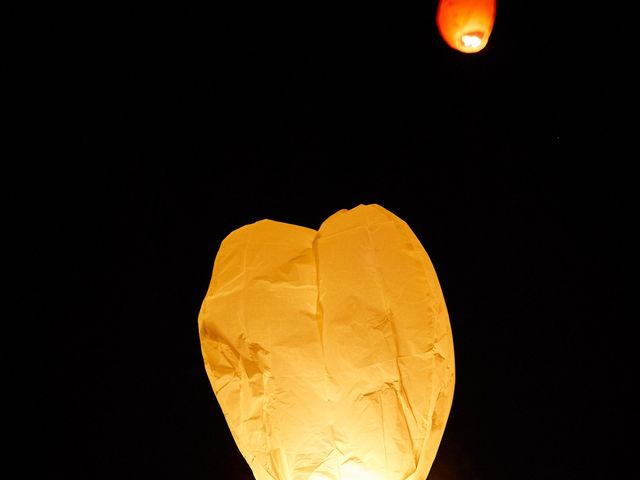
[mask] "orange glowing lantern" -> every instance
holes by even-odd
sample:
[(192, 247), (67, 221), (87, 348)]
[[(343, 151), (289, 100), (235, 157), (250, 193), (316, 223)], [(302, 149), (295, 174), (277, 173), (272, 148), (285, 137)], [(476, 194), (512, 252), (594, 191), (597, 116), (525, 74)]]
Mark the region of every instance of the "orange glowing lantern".
[(493, 27), (496, 11), (496, 0), (440, 0), (436, 17), (436, 22), (442, 37), (450, 47), (464, 53), (476, 53), (483, 49), (487, 43)]

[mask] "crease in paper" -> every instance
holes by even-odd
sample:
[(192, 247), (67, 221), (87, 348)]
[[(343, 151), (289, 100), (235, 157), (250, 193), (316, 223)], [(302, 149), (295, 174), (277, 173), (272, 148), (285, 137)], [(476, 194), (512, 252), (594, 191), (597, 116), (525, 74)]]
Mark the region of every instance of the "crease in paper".
[(353, 209), (339, 211), (324, 222), (319, 231), (266, 219), (236, 230), (223, 241), (216, 256), (211, 283), (199, 314), (199, 330), (206, 371), (234, 438), (257, 480), (423, 480), (431, 469), (452, 403), (455, 378), (453, 342), (446, 306), (434, 268), (423, 247), (405, 222), (378, 205), (361, 205)]

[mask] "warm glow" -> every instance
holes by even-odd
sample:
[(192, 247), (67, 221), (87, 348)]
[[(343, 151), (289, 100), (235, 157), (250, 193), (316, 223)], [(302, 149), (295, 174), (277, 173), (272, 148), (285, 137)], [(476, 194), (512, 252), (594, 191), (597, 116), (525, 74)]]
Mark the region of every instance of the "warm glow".
[(446, 305), (433, 265), (422, 245), (406, 223), (379, 205), (362, 205), (333, 214), (316, 230), (266, 219), (240, 228), (226, 236), (216, 256), (210, 287), (203, 302), (199, 318), (199, 332), (207, 375), (236, 442), (257, 480), (425, 480), (436, 455), (452, 403), (455, 379), (453, 340)]
[(352, 462), (348, 462), (340, 468), (340, 478), (344, 480), (382, 480), (380, 476), (375, 473), (366, 470), (364, 467), (357, 463)]
[(486, 45), (493, 28), (496, 10), (496, 0), (440, 0), (436, 17), (436, 22), (442, 37), (450, 47), (464, 53), (476, 53), (483, 49)]
[(311, 474), (308, 480), (334, 480), (338, 479), (343, 480), (386, 480), (392, 476), (381, 476), (374, 472), (369, 471), (359, 463), (347, 461), (348, 462), (340, 466), (338, 470), (332, 473), (317, 473), (315, 472)]

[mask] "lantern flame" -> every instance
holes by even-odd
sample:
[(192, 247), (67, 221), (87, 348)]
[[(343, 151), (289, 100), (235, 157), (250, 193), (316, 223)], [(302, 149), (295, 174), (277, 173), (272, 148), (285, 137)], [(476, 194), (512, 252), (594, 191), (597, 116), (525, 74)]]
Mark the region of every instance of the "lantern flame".
[(466, 47), (476, 49), (482, 44), (482, 40), (483, 34), (481, 33), (473, 33), (469, 34), (466, 34), (461, 37), (462, 44)]

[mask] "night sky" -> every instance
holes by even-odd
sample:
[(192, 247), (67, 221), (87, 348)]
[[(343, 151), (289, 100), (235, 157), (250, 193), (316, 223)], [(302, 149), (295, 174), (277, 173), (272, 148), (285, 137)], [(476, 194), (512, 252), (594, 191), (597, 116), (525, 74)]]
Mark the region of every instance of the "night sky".
[[(637, 135), (636, 83), (631, 67), (639, 57), (636, 44), (625, 44), (617, 10), (559, 7), (553, 2), (499, 2), (495, 28), (485, 51), (465, 56), (444, 45), (435, 26), (436, 0), (418, 2), (355, 3), (293, 2), (295, 6), (238, 4), (234, 7), (94, 8), (38, 11), (34, 54), (21, 58), (37, 71), (31, 76), (3, 66), (27, 87), (38, 106), (28, 114), (45, 132), (23, 147), (27, 158), (36, 142), (48, 153), (26, 163), (25, 204), (33, 208), (20, 220), (38, 232), (27, 243), (37, 267), (35, 297), (28, 303), (38, 348), (34, 366), (26, 381), (35, 393), (25, 403), (41, 420), (26, 433), (27, 445), (45, 445), (51, 460), (36, 463), (55, 479), (252, 479), (251, 472), (233, 441), (204, 371), (196, 322), (220, 241), (235, 228), (264, 218), (316, 228), (332, 213), (364, 203), (379, 203), (406, 221), (421, 241), (437, 270), (450, 315), (456, 354), (457, 382), (451, 414), (429, 480), (618, 479), (631, 460), (637, 415), (630, 391), (636, 374), (632, 325), (638, 319), (623, 308), (623, 289), (629, 287), (629, 228), (638, 218), (631, 204), (638, 153), (622, 144)], [(40, 301), (37, 291), (52, 294), (52, 302)]]

